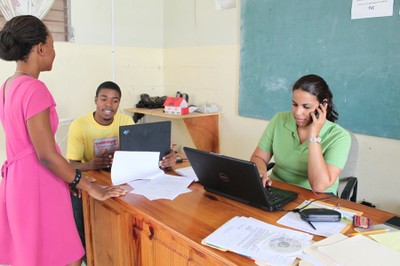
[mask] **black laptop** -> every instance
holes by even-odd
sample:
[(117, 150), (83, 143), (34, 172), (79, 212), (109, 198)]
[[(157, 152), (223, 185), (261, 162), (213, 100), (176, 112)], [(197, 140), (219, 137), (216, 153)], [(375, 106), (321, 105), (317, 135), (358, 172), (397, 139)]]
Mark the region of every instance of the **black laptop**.
[(298, 194), (295, 192), (279, 189), (274, 187), (264, 188), (257, 168), (255, 163), (226, 156), (210, 152), (203, 151), (187, 147), (184, 147), (183, 149), (196, 175), (206, 191), (221, 195), (267, 211), (272, 211), (281, 209), (284, 205), (297, 198)]
[(155, 122), (122, 126), (121, 125), (119, 129), (120, 151), (141, 151), (160, 152), (160, 160), (165, 155), (169, 153), (171, 148), (171, 121), (163, 121), (159, 122)]

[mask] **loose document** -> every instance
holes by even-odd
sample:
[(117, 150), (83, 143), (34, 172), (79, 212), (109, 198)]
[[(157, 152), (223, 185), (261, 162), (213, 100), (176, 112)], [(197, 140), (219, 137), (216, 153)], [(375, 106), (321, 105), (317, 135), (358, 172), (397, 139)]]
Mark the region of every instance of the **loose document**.
[(146, 196), (149, 200), (162, 199), (173, 199), (181, 194), (192, 191), (188, 187), (192, 182), (193, 180), (189, 178), (170, 175), (166, 174), (158, 167), (159, 159), (159, 152), (145, 152), (123, 151), (117, 151), (115, 152), (111, 171), (111, 177), (113, 185), (127, 184), (134, 188), (130, 193), (140, 194)]
[(374, 266), (378, 265), (391, 266), (399, 265), (400, 259), (400, 253), (381, 244), (363, 235), (358, 235), (350, 238), (339, 233), (322, 240), (304, 248), (304, 253), (299, 264), (301, 266), (339, 266), (348, 266)]
[(250, 217), (243, 217), (235, 216), (220, 227), (202, 241), (202, 244), (225, 251), (229, 251), (254, 259), (255, 261), (278, 266), (285, 265), (291, 265), (300, 254), (301, 256), (303, 247), (311, 245), (312, 235), (309, 234), (275, 226)]

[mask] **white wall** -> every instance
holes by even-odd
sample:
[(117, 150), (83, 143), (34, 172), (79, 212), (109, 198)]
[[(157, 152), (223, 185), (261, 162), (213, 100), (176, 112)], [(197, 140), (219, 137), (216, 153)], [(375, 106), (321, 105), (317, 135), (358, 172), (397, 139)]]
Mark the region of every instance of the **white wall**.
[[(116, 5), (116, 35), (115, 64), (116, 81), (123, 90), (121, 109), (132, 107), (138, 101), (140, 93), (146, 92), (153, 96), (174, 95), (177, 90), (188, 93), (192, 104), (215, 103), (221, 108), (220, 135), (222, 153), (244, 159), (249, 158), (265, 126), (267, 121), (238, 116), (238, 94), (240, 39), (240, 7), (223, 11), (214, 11), (214, 0), (150, 0), (144, 1), (134, 0), (117, 0)], [(41, 75), (55, 97), (60, 118), (82, 115), (95, 109), (93, 99), (95, 90), (101, 82), (112, 78), (111, 63), (111, 2), (90, 0), (84, 1), (72, 0), (73, 24), (76, 43), (56, 43), (57, 55), (53, 71)], [(397, 189), (400, 185), (400, 175), (396, 166), (400, 157), (400, 141), (361, 135), (357, 135), (360, 147), (357, 175), (360, 179), (359, 198), (374, 202), (379, 208), (400, 214), (400, 194)], [(182, 145), (193, 145), (181, 121), (174, 121), (173, 126), (173, 142)], [(4, 80), (13, 73), (15, 64), (0, 61), (0, 80)], [(4, 135), (0, 130), (0, 161), (5, 160)], [(291, 99), (288, 99), (288, 110), (290, 110)], [(95, 6), (92, 12), (87, 8)]]
[[(164, 94), (163, 79), (163, 52), (162, 48), (163, 40), (163, 1), (157, 0), (137, 1), (127, 0), (117, 0), (115, 5), (116, 17), (115, 50), (111, 44), (111, 1), (103, 1), (89, 0), (85, 1), (71, 0), (73, 14), (72, 18), (75, 38), (75, 43), (55, 42), (56, 57), (52, 71), (41, 74), (40, 79), (44, 81), (52, 93), (57, 103), (57, 111), (60, 118), (76, 117), (95, 110), (94, 99), (96, 89), (99, 84), (106, 80), (112, 80), (112, 54), (114, 54), (115, 62), (115, 80), (120, 86), (122, 90), (121, 110), (131, 107), (138, 101), (140, 94), (145, 92), (154, 95)], [(15, 72), (15, 62), (7, 62), (0, 60), (0, 82), (4, 80)], [(0, 130), (0, 163), (6, 159), (5, 150), (5, 139), (3, 130)]]
[(74, 37), (76, 43), (94, 45), (111, 45), (112, 41), (112, 8), (114, 5), (114, 36), (115, 44), (119, 46), (162, 48), (163, 44), (163, 15), (164, 1), (156, 0), (112, 0), (104, 1), (87, 0), (83, 1), (79, 0), (71, 0), (71, 17)]

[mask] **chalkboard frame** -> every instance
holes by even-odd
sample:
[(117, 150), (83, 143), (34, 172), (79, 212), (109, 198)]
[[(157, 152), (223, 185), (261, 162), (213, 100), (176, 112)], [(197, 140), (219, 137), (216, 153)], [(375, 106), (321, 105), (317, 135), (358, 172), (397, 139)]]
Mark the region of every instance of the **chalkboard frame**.
[(322, 76), (328, 83), (334, 95), (334, 102), (339, 113), (338, 124), (356, 133), (389, 138), (400, 139), (400, 45), (400, 27), (399, 4), (395, 3), (393, 16), (376, 18), (351, 20), (351, 0), (293, 0), (289, 1), (275, 0), (242, 0), (241, 5), (240, 74), (239, 83), (239, 116), (269, 120), (277, 112), (291, 110), (291, 89), (294, 82), (301, 76), (312, 73)]

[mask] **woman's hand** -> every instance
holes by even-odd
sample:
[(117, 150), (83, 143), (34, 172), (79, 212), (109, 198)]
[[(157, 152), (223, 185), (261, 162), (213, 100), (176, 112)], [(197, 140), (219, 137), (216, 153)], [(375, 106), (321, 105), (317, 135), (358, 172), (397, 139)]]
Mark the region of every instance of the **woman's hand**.
[(267, 174), (268, 173), (263, 174), (261, 177), (263, 186), (266, 187), (266, 186), (270, 186), (272, 185), (272, 181), (268, 175)]
[(323, 101), (324, 102), (320, 103), (318, 107), (318, 108), (314, 111), (318, 113), (318, 115), (314, 115), (316, 114), (313, 112), (310, 113), (312, 119), (312, 123), (309, 126), (309, 132), (308, 136), (311, 137), (317, 137), (319, 134), (327, 119), (326, 120), (327, 111), (327, 107), (328, 107), (327, 103)]
[[(82, 196), (82, 191), (81, 189), (77, 189), (78, 191), (78, 193), (74, 192), (76, 191), (71, 190), (71, 192), (73, 196), (78, 196), (80, 199)], [(82, 178), (84, 178), (88, 180), (89, 182), (94, 183), (96, 182), (96, 178), (92, 177), (82, 176)]]
[(263, 187), (272, 185), (272, 181), (268, 175), (267, 172), (268, 171), (267, 166), (267, 162), (271, 162), (270, 161), (273, 155), (264, 151), (258, 147), (256, 147), (250, 159), (250, 161), (255, 163), (261, 178), (262, 180)]
[(122, 187), (116, 186), (103, 187), (99, 185), (95, 184), (93, 184), (93, 186), (87, 191), (90, 196), (97, 200), (101, 200), (102, 201), (112, 197), (117, 197), (122, 196), (127, 194), (127, 190), (123, 189)]

